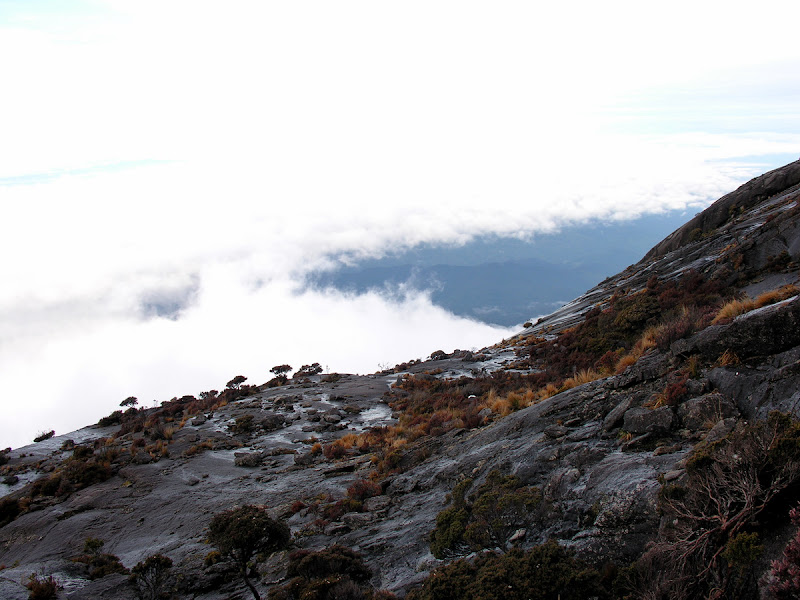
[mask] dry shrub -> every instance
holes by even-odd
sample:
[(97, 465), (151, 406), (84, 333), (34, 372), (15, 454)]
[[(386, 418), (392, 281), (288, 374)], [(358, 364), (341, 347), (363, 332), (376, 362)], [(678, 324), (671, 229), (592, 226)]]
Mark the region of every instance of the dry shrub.
[(369, 480), (360, 479), (351, 484), (347, 489), (347, 496), (357, 501), (362, 502), (367, 499), (382, 494), (381, 486)]
[(328, 459), (338, 459), (343, 457), (347, 455), (347, 450), (345, 446), (341, 440), (337, 440), (331, 443), (323, 445), (323, 455)]
[(736, 353), (727, 348), (719, 358), (718, 361), (719, 366), (727, 367), (728, 366), (734, 366), (740, 364), (741, 360), (736, 354)]
[(678, 599), (703, 597), (728, 598), (752, 597), (754, 559), (759, 545), (751, 533), (761, 517), (771, 511), (782, 493), (800, 482), (800, 423), (787, 415), (773, 411), (765, 422), (740, 423), (730, 435), (716, 443), (699, 446), (686, 463), (686, 478), (679, 484), (664, 485), (660, 495), (660, 502), (664, 517), (658, 539), (645, 554), (640, 564), (652, 563), (659, 566), (660, 581), (650, 582), (661, 589), (641, 590), (634, 598), (667, 597)]
[(32, 572), (25, 586), (30, 592), (28, 598), (31, 600), (47, 600), (56, 598), (58, 590), (61, 587), (52, 575), (46, 577), (42, 576), (41, 578)]

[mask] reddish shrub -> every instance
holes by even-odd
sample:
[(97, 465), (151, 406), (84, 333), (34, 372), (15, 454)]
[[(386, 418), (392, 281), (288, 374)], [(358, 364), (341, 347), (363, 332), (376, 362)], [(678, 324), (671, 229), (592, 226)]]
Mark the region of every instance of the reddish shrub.
[(359, 502), (362, 502), (368, 498), (380, 495), (382, 494), (381, 486), (369, 480), (359, 479), (347, 488), (347, 496)]

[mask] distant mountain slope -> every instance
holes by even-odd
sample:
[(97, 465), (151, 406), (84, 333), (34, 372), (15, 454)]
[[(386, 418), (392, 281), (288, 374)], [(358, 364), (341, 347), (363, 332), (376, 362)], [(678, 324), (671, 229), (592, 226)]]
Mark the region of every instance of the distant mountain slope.
[(458, 247), (421, 247), (380, 259), (368, 260), (332, 271), (314, 273), (308, 279), (309, 286), (361, 293), (374, 288), (389, 294), (400, 285), (420, 290), (430, 290), (432, 301), (455, 314), (492, 324), (514, 326), (540, 315), (547, 314), (581, 293), (603, 278), (636, 261), (652, 244), (685, 221), (685, 215), (671, 213), (662, 215), (649, 215), (632, 221), (570, 226), (556, 233), (538, 235), (527, 241), (505, 238), (480, 238)]

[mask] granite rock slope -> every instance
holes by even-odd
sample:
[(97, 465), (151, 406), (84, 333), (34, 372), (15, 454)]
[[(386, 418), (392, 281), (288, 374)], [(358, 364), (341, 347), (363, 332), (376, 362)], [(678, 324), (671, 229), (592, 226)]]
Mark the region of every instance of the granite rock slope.
[[(698, 445), (722, 439), (744, 420), (762, 418), (775, 409), (796, 414), (800, 403), (800, 296), (785, 286), (800, 283), (800, 161), (760, 177), (728, 195), (657, 246), (644, 259), (512, 338), (477, 352), (433, 352), (431, 359), (370, 375), (317, 375), (231, 391), (224, 402), (203, 404), (191, 397), (173, 400), (156, 418), (156, 409), (129, 412), (105, 427), (95, 426), (5, 453), (0, 492), (0, 598), (28, 598), (23, 583), (31, 573), (52, 574), (62, 585), (61, 598), (135, 598), (134, 590), (120, 573), (92, 580), (70, 559), (81, 553), (85, 538), (96, 538), (128, 568), (158, 552), (170, 557), (175, 567), (174, 598), (249, 598), (248, 589), (221, 563), (208, 562), (207, 526), (213, 514), (240, 504), (263, 504), (291, 526), (294, 547), (317, 549), (340, 543), (361, 552), (373, 572), (372, 585), (403, 595), (443, 562), (432, 555), (428, 538), (459, 481), (475, 490), (495, 471), (516, 475), (521, 483), (541, 491), (541, 503), (502, 545), (526, 548), (553, 538), (590, 562), (626, 564), (637, 558), (660, 531), (659, 493), (664, 485), (685, 478), (687, 459)], [(727, 297), (780, 290), (787, 297), (650, 346), (624, 369), (599, 369), (585, 381), (559, 382), (550, 393), (505, 411), (494, 405), (487, 383), (536, 377), (548, 368), (548, 354), (536, 354), (535, 348), (558, 349), (565, 332), (609, 309), (621, 298), (642, 297), (659, 282), (684, 282), (698, 277), (714, 283)], [(445, 417), (391, 448), (367, 444), (365, 433), (415, 427), (404, 405), (438, 389), (469, 406), (468, 417)], [(263, 592), (286, 579), (287, 553), (278, 553), (259, 562)], [(764, 570), (779, 548), (768, 548), (761, 564)], [(356, 498), (354, 484), (371, 491)]]

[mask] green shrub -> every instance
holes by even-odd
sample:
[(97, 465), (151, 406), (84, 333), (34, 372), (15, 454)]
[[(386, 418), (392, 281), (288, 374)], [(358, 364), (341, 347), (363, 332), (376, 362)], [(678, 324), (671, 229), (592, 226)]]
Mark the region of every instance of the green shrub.
[(136, 588), (138, 597), (142, 600), (158, 600), (164, 597), (169, 578), (169, 572), (173, 564), (171, 559), (161, 554), (156, 554), (149, 557), (144, 561), (138, 563), (132, 568), (129, 580)]
[(96, 538), (86, 538), (84, 543), (83, 554), (73, 557), (71, 561), (84, 565), (88, 578), (92, 580), (101, 578), (114, 573), (127, 574), (128, 570), (122, 564), (117, 556), (100, 552), (105, 543), (101, 540)]
[(423, 583), (421, 588), (412, 591), (407, 595), (408, 600), (555, 600), (583, 600), (590, 598), (606, 599), (611, 596), (597, 571), (574, 558), (572, 553), (560, 546), (554, 540), (526, 551), (513, 549), (506, 554), (486, 553), (478, 555), (473, 562), (461, 559), (433, 571)]
[(236, 565), (245, 583), (256, 599), (260, 600), (260, 596), (250, 579), (251, 573), (250, 561), (258, 553), (271, 553), (288, 547), (290, 536), (290, 529), (283, 521), (272, 519), (264, 507), (245, 505), (215, 515), (209, 523), (208, 541), (217, 548), (223, 557), (231, 559)]
[(284, 586), (271, 590), (269, 596), (270, 600), (329, 600), (338, 599), (345, 600), (390, 599), (395, 597), (387, 592), (376, 592), (367, 585), (372, 573), (364, 562), (360, 554), (349, 548), (339, 545), (334, 545), (319, 551), (300, 550), (291, 553), (286, 576), (292, 579)]
[(230, 431), (235, 435), (242, 434), (250, 434), (255, 430), (254, 417), (248, 414), (237, 417), (234, 424), (229, 426)]
[(697, 447), (686, 463), (687, 476), (680, 484), (665, 486), (659, 496), (664, 518), (658, 540), (640, 561), (640, 579), (648, 582), (652, 592), (675, 598), (706, 597), (713, 589), (728, 597), (750, 597), (754, 594), (756, 577), (754, 567), (761, 551), (755, 531), (761, 518), (781, 502), (782, 493), (800, 484), (800, 423), (787, 415), (773, 411), (765, 421), (741, 424), (723, 440)]
[(472, 484), (471, 478), (463, 481), (453, 489), (453, 505), (437, 514), (436, 528), (430, 534), (430, 548), (436, 558), (445, 558), (455, 556), (467, 550), (478, 550), (486, 548), (503, 547), (513, 532), (535, 520), (535, 510), (541, 502), (541, 493), (537, 488), (523, 486), (517, 476), (503, 475), (498, 470), (492, 470), (487, 478), (469, 498), (465, 498), (465, 492)]

